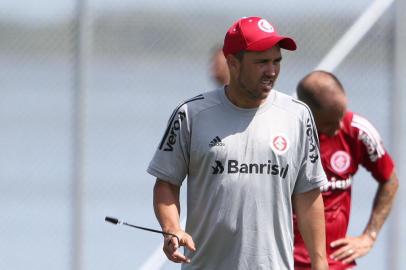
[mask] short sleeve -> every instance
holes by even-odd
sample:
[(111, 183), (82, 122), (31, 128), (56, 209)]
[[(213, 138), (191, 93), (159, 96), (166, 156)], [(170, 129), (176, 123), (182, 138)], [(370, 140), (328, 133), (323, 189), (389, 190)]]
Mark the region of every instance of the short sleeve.
[(294, 193), (301, 193), (309, 191), (316, 188), (319, 188), (327, 183), (327, 178), (324, 171), (321, 163), (319, 142), (315, 125), (312, 115), (309, 109), (307, 108), (301, 127), (301, 136), (300, 140), (302, 143), (302, 160), (299, 171), (294, 190)]
[(187, 105), (184, 105), (174, 110), (168, 122), (167, 126), (160, 143), (148, 167), (147, 172), (152, 175), (163, 180), (179, 186), (181, 185), (188, 172), (189, 156), (190, 143), (189, 118), (187, 110)]
[(354, 114), (351, 124), (351, 127), (356, 129), (357, 139), (358, 151), (360, 151), (357, 156), (359, 156), (361, 160), (361, 164), (369, 171), (378, 182), (384, 182), (389, 180), (391, 174), (394, 168), (394, 163), (391, 157), (385, 149), (380, 135), (376, 128), (366, 119), (356, 114)]

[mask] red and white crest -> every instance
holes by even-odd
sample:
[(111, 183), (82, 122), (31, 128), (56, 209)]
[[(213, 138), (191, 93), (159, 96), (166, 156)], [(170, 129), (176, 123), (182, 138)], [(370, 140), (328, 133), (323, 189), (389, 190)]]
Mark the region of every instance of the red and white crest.
[(351, 158), (349, 154), (347, 152), (343, 151), (337, 151), (331, 156), (330, 163), (332, 167), (336, 172), (341, 173), (345, 171), (349, 168), (351, 160)]
[(271, 142), (271, 147), (273, 151), (277, 154), (284, 154), (289, 148), (289, 142), (286, 135), (282, 134), (278, 134), (278, 135), (273, 136)]
[(274, 28), (272, 26), (267, 20), (263, 19), (262, 19), (258, 21), (258, 26), (261, 30), (265, 32), (270, 33), (274, 32)]

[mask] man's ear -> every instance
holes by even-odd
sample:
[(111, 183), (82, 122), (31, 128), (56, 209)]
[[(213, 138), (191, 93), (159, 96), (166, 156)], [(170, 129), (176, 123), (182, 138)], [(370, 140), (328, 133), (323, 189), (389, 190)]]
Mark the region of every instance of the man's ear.
[(230, 71), (230, 72), (234, 72), (240, 69), (240, 64), (241, 66), (240, 60), (237, 59), (234, 55), (230, 54), (226, 57), (227, 64)]

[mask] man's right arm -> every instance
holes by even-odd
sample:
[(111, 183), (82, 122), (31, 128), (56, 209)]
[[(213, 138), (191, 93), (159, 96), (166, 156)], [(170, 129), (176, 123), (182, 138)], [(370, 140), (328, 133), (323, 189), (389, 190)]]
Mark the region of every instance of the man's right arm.
[(157, 178), (154, 188), (154, 197), (153, 202), (155, 214), (160, 224), (163, 231), (173, 233), (179, 237), (180, 243), (178, 243), (176, 237), (165, 237), (163, 249), (168, 259), (174, 262), (181, 263), (187, 263), (191, 261), (187, 258), (178, 250), (179, 246), (185, 246), (194, 252), (195, 246), (191, 236), (181, 229), (179, 220), (180, 212), (180, 204), (179, 199), (180, 187)]

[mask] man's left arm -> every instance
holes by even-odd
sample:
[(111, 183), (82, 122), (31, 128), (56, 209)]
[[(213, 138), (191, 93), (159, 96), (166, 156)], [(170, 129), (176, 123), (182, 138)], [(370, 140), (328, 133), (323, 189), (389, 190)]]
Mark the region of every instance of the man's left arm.
[(297, 217), (299, 229), (308, 250), (311, 261), (312, 270), (327, 270), (328, 266), (326, 254), (325, 224), (324, 213), (324, 206), (322, 197), (319, 188), (318, 188), (302, 193), (294, 193), (292, 200), (294, 209)]
[(398, 180), (395, 169), (393, 169), (388, 181), (379, 184), (374, 200), (372, 212), (368, 223), (362, 235), (355, 237), (348, 237), (336, 240), (331, 243), (332, 247), (342, 246), (331, 255), (333, 259), (339, 260), (345, 263), (349, 263), (360, 257), (365, 256), (372, 248), (379, 232), (391, 210), (398, 187)]

